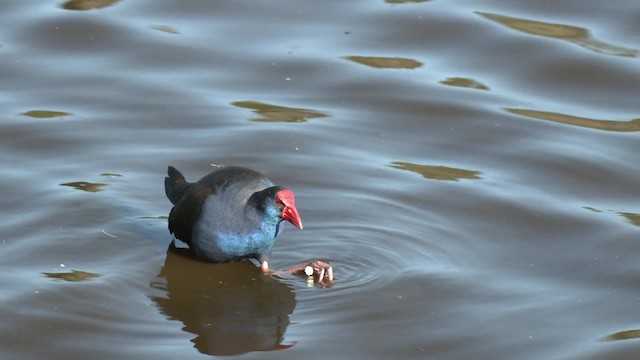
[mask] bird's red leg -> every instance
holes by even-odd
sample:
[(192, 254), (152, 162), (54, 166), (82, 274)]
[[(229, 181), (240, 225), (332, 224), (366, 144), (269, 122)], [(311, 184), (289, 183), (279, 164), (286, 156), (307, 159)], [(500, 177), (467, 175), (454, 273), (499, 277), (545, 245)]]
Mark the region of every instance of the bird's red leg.
[(309, 277), (313, 277), (316, 282), (323, 284), (332, 284), (334, 279), (333, 274), (333, 269), (330, 263), (316, 260), (285, 270), (271, 270), (268, 265), (267, 261), (260, 261), (260, 270), (266, 275), (282, 273), (287, 273), (295, 275), (300, 275)]

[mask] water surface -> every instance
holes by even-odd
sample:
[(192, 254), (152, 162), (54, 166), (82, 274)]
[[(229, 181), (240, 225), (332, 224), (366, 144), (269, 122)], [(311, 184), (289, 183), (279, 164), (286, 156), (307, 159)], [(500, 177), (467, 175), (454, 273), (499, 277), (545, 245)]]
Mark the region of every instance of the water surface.
[[(4, 1), (0, 6), (0, 78), (5, 90), (0, 95), (0, 139), (2, 220), (0, 245), (3, 317), (0, 327), (0, 357), (9, 359), (130, 358), (206, 358), (211, 355), (262, 358), (628, 359), (639, 356), (640, 214), (639, 128), (640, 60), (636, 2), (558, 1), (537, 2), (459, 1), (260, 2), (256, 1), (41, 1)], [(192, 181), (221, 165), (241, 165), (265, 172), (274, 182), (294, 189), (305, 231), (288, 226), (276, 244), (270, 265), (280, 269), (318, 258), (334, 263), (336, 279), (334, 287), (321, 287), (292, 276), (265, 277), (249, 264), (216, 265), (199, 262), (183, 249), (172, 247), (166, 221), (171, 205), (164, 195), (163, 180), (168, 165), (176, 166)]]

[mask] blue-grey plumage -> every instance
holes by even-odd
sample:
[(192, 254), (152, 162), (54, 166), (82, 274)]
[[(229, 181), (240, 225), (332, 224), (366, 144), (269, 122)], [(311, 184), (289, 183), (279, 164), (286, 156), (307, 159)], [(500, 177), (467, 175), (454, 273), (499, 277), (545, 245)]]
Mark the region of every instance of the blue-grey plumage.
[(259, 260), (265, 270), (267, 267), (266, 260), (271, 251), (275, 240), (282, 230), (282, 221), (286, 220), (302, 230), (302, 222), (295, 206), (295, 199), (292, 191), (275, 185), (261, 173), (243, 167), (225, 167), (210, 173), (195, 183), (189, 183), (179, 171), (170, 166), (165, 181), (165, 191), (167, 196), (174, 205), (169, 217), (169, 229), (176, 237), (189, 245), (200, 259), (212, 262), (225, 262), (245, 258), (254, 258)]

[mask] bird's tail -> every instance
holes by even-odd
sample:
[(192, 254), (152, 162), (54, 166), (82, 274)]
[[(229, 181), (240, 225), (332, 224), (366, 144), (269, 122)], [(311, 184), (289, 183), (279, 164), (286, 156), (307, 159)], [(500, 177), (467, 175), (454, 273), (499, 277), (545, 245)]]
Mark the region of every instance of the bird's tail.
[(190, 187), (191, 183), (187, 182), (184, 176), (176, 169), (172, 166), (168, 166), (168, 175), (165, 179), (165, 191), (166, 195), (172, 204), (176, 204), (182, 197), (188, 188)]

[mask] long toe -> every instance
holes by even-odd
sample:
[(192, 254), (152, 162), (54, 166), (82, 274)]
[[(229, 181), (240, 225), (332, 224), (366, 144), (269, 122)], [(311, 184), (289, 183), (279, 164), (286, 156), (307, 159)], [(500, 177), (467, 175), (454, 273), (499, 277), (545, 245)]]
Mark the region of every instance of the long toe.
[(286, 270), (286, 272), (297, 275), (302, 276), (312, 277), (316, 283), (324, 284), (333, 283), (334, 278), (333, 273), (333, 269), (331, 264), (319, 260), (315, 260), (293, 268)]
[(332, 267), (329, 263), (318, 260), (311, 262), (311, 267), (313, 268), (313, 272), (319, 283), (333, 282), (333, 271)]

